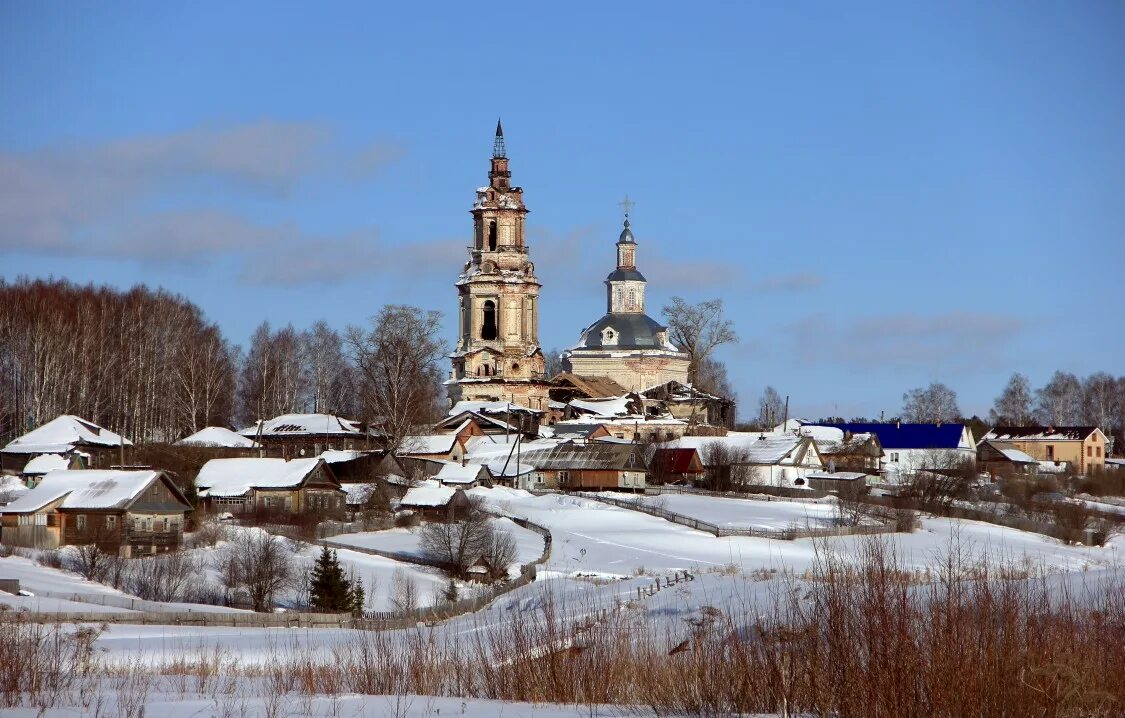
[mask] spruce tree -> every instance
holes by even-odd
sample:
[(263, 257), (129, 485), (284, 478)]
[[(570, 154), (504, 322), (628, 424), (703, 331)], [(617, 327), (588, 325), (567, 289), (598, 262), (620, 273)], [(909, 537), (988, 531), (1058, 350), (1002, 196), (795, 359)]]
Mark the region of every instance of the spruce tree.
[(325, 546), (314, 567), (310, 581), (310, 600), (312, 608), (323, 611), (337, 612), (351, 610), (352, 604), (351, 590), (338, 561), (336, 553)]
[(355, 616), (362, 616), (365, 609), (365, 591), (363, 585), (362, 580), (353, 574), (351, 578), (349, 594), (349, 600), (351, 611)]

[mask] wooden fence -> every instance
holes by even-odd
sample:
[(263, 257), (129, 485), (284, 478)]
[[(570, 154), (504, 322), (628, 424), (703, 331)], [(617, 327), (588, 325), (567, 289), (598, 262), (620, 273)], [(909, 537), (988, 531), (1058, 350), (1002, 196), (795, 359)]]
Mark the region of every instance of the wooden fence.
[(627, 509), (649, 514), (684, 526), (714, 534), (718, 537), (743, 536), (785, 540), (792, 540), (804, 538), (861, 535), (870, 535), (895, 532), (895, 526), (888, 524), (861, 526), (846, 526), (814, 528), (810, 527), (802, 528), (793, 527), (782, 529), (742, 528), (723, 527), (696, 518), (631, 501), (621, 500), (594, 494), (582, 493), (583, 497)]
[[(151, 602), (123, 597), (104, 598), (104, 605), (127, 603), (132, 605), (116, 605), (121, 608), (142, 607), (128, 612), (34, 612), (22, 610), (0, 611), (0, 622), (27, 621), (41, 623), (88, 623), (240, 627), (247, 628), (348, 628), (364, 630), (396, 630), (435, 623), (480, 610), (503, 595), (533, 582), (537, 575), (537, 566), (549, 560), (553, 540), (548, 529), (521, 518), (509, 517), (515, 523), (544, 536), (544, 550), (536, 560), (520, 566), (520, 577), (489, 586), (480, 594), (471, 598), (404, 612), (374, 612), (358, 617), (343, 613), (322, 613), (300, 612), (269, 613), (154, 610)], [(50, 596), (87, 602), (98, 595), (60, 594)], [(357, 547), (347, 548), (382, 556), (386, 553)], [(335, 549), (343, 546), (339, 544), (327, 544)], [(419, 557), (410, 557), (415, 564)], [(318, 544), (327, 543), (319, 539)]]

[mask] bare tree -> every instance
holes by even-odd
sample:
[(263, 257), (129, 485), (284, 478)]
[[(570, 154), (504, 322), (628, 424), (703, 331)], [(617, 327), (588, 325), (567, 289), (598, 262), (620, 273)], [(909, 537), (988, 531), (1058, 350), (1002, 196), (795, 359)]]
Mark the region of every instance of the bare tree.
[(418, 588), (414, 579), (401, 569), (396, 569), (392, 575), (391, 584), (390, 601), (394, 609), (399, 612), (408, 612), (417, 610), (419, 601)]
[(470, 498), (470, 508), (462, 521), (433, 522), (423, 526), (420, 532), (420, 545), (425, 556), (446, 566), (452, 576), (463, 577), (469, 566), (488, 551), (493, 540), (492, 517), (483, 510), (483, 501), (475, 496)]
[(1036, 416), (1042, 423), (1058, 426), (1082, 424), (1083, 404), (1082, 384), (1074, 374), (1056, 371), (1049, 382), (1036, 392)]
[(306, 409), (318, 413), (330, 413), (346, 416), (355, 416), (358, 409), (354, 401), (354, 390), (353, 371), (345, 354), (343, 341), (340, 335), (323, 321), (318, 321), (310, 328), (301, 334), (302, 355), (307, 381), (303, 391), (304, 397), (302, 402)]
[(923, 453), (919, 459), (914, 462), (906, 479), (906, 495), (916, 499), (923, 508), (930, 510), (936, 510), (948, 507), (956, 500), (967, 496), (970, 489), (977, 479), (975, 468), (971, 459), (946, 450), (931, 450)]
[(1083, 407), (1084, 421), (1100, 428), (1107, 437), (1111, 435), (1114, 424), (1114, 415), (1117, 387), (1117, 381), (1111, 376), (1104, 372), (1098, 372), (1087, 377), (1083, 383)]
[(405, 437), (417, 427), (429, 423), (439, 415), (442, 371), (440, 365), (444, 355), (444, 345), (440, 338), (439, 313), (402, 305), (386, 305), (374, 319), (370, 330), (350, 326), (346, 335), (346, 342), (359, 373), (359, 387), (367, 416), (379, 421), (388, 438), (388, 450), (397, 451)]
[(296, 574), (293, 557), (284, 540), (259, 530), (242, 531), (222, 549), (219, 559), (219, 569), (229, 589), (242, 589), (246, 591), (254, 611), (265, 612), (272, 610), (277, 594), (289, 585)]
[(735, 393), (729, 379), (726, 364), (712, 357), (708, 357), (701, 361), (697, 369), (694, 385), (699, 390), (716, 396), (735, 399)]
[(173, 551), (153, 557), (134, 559), (130, 565), (127, 582), (130, 592), (144, 599), (163, 602), (180, 601), (192, 602), (197, 598), (199, 586), (199, 578), (203, 570), (203, 560), (185, 551)]
[(934, 382), (925, 388), (916, 388), (903, 395), (904, 406), (902, 412), (903, 419), (908, 422), (921, 423), (955, 422), (961, 415), (957, 402), (956, 392), (942, 383)]
[(518, 561), (518, 545), (510, 532), (494, 528), (491, 537), (483, 554), (484, 558), (492, 568), (493, 574), (492, 579), (502, 579), (507, 577), (508, 568)]
[(672, 298), (670, 303), (663, 307), (662, 312), (668, 324), (669, 336), (672, 343), (689, 354), (690, 359), (688, 380), (693, 384), (697, 381), (703, 362), (709, 358), (715, 349), (721, 345), (738, 341), (732, 321), (723, 317), (723, 304), (721, 299), (715, 299), (697, 304), (689, 304), (682, 298), (677, 296)]
[(562, 356), (563, 350), (556, 348), (551, 348), (543, 352), (545, 363), (545, 367), (544, 371), (548, 379), (553, 378), (564, 371)]
[(989, 415), (994, 425), (1004, 425), (1025, 426), (1034, 421), (1033, 400), (1030, 382), (1025, 375), (1018, 373), (1013, 373), (1003, 391), (996, 399)]
[(742, 488), (757, 476), (752, 467), (747, 466), (750, 456), (747, 450), (725, 441), (715, 440), (704, 443), (701, 449), (701, 459), (706, 468), (707, 483), (710, 490), (717, 491), (730, 491)]
[(763, 393), (759, 399), (759, 410), (758, 421), (760, 426), (766, 429), (770, 429), (781, 421), (784, 405), (782, 398), (776, 390), (771, 386), (767, 386)]

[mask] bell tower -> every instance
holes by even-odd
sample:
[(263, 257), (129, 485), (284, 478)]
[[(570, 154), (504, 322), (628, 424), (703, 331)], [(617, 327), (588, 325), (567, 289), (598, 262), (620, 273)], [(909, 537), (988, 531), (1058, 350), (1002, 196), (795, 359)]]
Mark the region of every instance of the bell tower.
[(469, 250), (469, 257), (457, 282), (459, 329), (455, 351), (451, 354), (452, 372), (448, 384), (451, 401), (509, 401), (529, 408), (546, 410), (548, 401), (545, 363), (538, 341), (538, 304), (540, 288), (525, 240), (525, 221), (528, 211), (524, 204), (522, 188), (513, 186), (502, 125), (498, 119), (495, 133), (487, 185), (477, 189), (471, 212), (473, 219), (473, 242)]

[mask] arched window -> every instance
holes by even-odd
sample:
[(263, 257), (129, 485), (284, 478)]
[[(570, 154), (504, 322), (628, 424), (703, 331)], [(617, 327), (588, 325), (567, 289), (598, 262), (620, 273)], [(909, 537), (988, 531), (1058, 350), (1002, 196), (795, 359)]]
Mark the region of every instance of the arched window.
[(488, 236), (488, 249), (494, 251), (497, 247), (497, 229), (495, 220), (491, 220), (489, 223)]
[(496, 305), (492, 300), (486, 300), (483, 306), (483, 323), (481, 331), (481, 339), (486, 340), (495, 340), (497, 337), (497, 325), (498, 327)]

